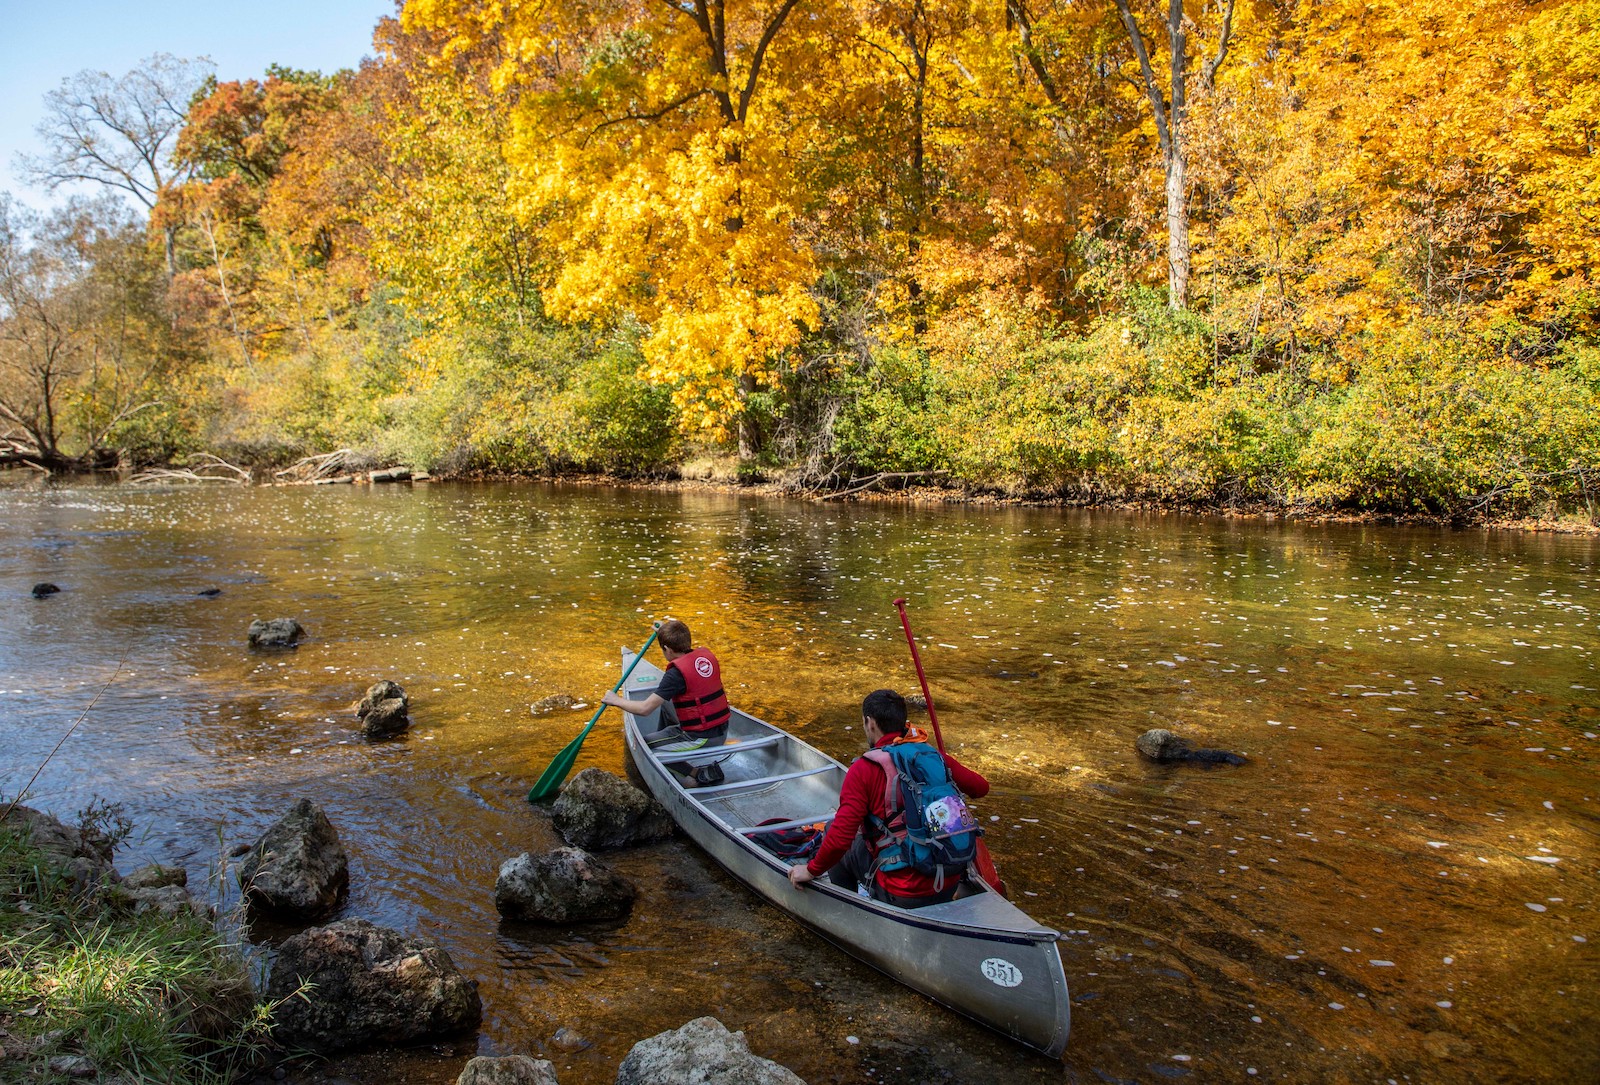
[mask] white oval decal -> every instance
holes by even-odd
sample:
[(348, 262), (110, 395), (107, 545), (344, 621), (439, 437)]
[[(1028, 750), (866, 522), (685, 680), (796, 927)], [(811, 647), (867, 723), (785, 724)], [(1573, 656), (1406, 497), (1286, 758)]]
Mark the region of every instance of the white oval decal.
[(1015, 987), (1021, 984), (1023, 980), (1023, 976), (1020, 970), (1008, 961), (998, 958), (990, 958), (983, 961), (980, 967), (985, 978), (999, 986), (1009, 988)]
[(704, 678), (708, 678), (712, 675), (713, 668), (711, 662), (702, 656), (695, 661), (695, 669), (700, 676)]

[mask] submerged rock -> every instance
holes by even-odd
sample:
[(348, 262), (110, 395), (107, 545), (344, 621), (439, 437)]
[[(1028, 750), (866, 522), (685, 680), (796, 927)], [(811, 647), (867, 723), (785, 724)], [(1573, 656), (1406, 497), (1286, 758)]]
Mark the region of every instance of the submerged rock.
[(743, 1032), (729, 1032), (721, 1022), (711, 1017), (703, 1017), (689, 1022), (680, 1029), (661, 1033), (635, 1044), (620, 1066), (615, 1085), (805, 1085), (803, 1079), (781, 1065), (751, 1053)]
[(280, 618), (269, 620), (254, 620), (249, 627), (247, 635), (250, 646), (259, 649), (277, 649), (294, 647), (299, 639), (306, 633), (303, 628), (295, 619)]
[(60, 592), (60, 588), (52, 583), (43, 582), (35, 584), (31, 590), (32, 595), (36, 598), (42, 598)]
[(578, 848), (561, 848), (536, 858), (527, 853), (505, 861), (500, 867), (495, 890), (496, 908), (506, 918), (546, 923), (569, 923), (617, 919), (629, 914), (638, 892), (632, 883)]
[(409, 699), (402, 687), (392, 681), (384, 680), (370, 686), (357, 709), (357, 715), (363, 722), (363, 733), (370, 738), (387, 738), (405, 731), (410, 725), (408, 713)]
[(666, 809), (644, 792), (621, 777), (597, 768), (589, 768), (578, 774), (563, 788), (553, 807), (553, 825), (571, 845), (585, 849), (617, 848), (662, 840), (672, 836), (674, 825)]
[(1247, 760), (1244, 756), (1220, 749), (1195, 748), (1185, 739), (1166, 729), (1147, 730), (1136, 739), (1136, 747), (1139, 753), (1148, 758), (1161, 762), (1190, 761), (1204, 763), (1225, 763), (1235, 765), (1245, 764)]
[(120, 884), (124, 890), (171, 887), (187, 887), (188, 875), (186, 868), (152, 863), (125, 876)]
[(306, 930), (284, 942), (272, 967), (267, 994), (277, 1005), (273, 1013), (275, 1041), (324, 1053), (371, 1046), (405, 1044), (453, 1036), (477, 1027), (483, 1013), (476, 985), (464, 976), (441, 945), (422, 935), (407, 936), (358, 918)]
[(534, 1059), (523, 1054), (499, 1057), (478, 1056), (469, 1061), (457, 1079), (456, 1085), (558, 1085), (553, 1065), (549, 1061)]
[(305, 919), (317, 919), (337, 909), (348, 893), (348, 860), (337, 833), (323, 811), (309, 799), (302, 799), (263, 835), (251, 849), (238, 873), (239, 880), (249, 904), (270, 912)]
[(569, 694), (559, 693), (544, 697), (533, 703), (530, 707), (530, 713), (537, 715), (542, 715), (558, 709), (570, 709), (579, 702)]

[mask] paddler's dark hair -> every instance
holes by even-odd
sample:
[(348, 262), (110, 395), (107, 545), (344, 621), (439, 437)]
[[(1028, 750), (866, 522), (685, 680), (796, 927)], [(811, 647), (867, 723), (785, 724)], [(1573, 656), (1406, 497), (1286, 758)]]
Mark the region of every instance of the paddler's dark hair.
[(674, 619), (669, 619), (662, 622), (659, 628), (658, 637), (659, 642), (664, 648), (668, 648), (677, 653), (686, 653), (692, 650), (692, 640), (689, 628), (681, 621)]
[(898, 734), (904, 732), (907, 718), (906, 702), (903, 696), (893, 690), (879, 689), (867, 695), (862, 702), (862, 713), (864, 717), (871, 717), (876, 723), (880, 731), (886, 734)]

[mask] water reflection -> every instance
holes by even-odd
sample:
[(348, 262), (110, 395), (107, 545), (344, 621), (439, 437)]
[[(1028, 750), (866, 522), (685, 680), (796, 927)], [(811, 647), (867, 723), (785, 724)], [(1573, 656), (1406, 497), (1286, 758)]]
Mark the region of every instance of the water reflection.
[[(304, 793), (324, 804), (353, 854), (351, 914), (436, 935), (483, 987), (483, 1050), (552, 1057), (565, 1083), (608, 1082), (633, 1040), (709, 1012), (812, 1082), (1216, 1079), (1254, 1075), (1282, 1080), (1588, 1080), (1600, 1063), (1575, 1037), (1596, 1034), (1596, 802), (1595, 543), (1581, 539), (1028, 510), (873, 508), (571, 487), (456, 486), (142, 493), (119, 490), (0, 491), (0, 566), (13, 598), (0, 633), (0, 783), (18, 787), (100, 686), (117, 679), (35, 788), (38, 803), (68, 815), (99, 794), (125, 800), (145, 831), (122, 862), (181, 861), (196, 879), (236, 841), (248, 841)], [(1075, 1005), (1073, 1045), (1059, 1067), (1024, 1053), (842, 957), (745, 892), (682, 842), (613, 857), (643, 893), (628, 923), (566, 932), (502, 924), (491, 900), (499, 860), (557, 843), (545, 818), (522, 800), (531, 781), (593, 708), (529, 714), (530, 702), (560, 692), (588, 704), (616, 679), (619, 647), (643, 642), (651, 618), (672, 612), (720, 652), (735, 701), (842, 757), (855, 753), (861, 692), (916, 683), (891, 599), (906, 596), (948, 741), (997, 785), (980, 810), (1014, 896), (1058, 929)], [(1132, 738), (1158, 724), (1251, 756), (1242, 770), (1154, 766), (1136, 758)], [(414, 730), (393, 743), (362, 742), (350, 706), (378, 678), (396, 679), (412, 694)], [(292, 654), (251, 654), (243, 643), (250, 619), (297, 617), (312, 638)], [(439, 1055), (387, 1056), (364, 1080), (449, 1080)], [(621, 770), (621, 743), (602, 726), (579, 762)], [(26, 594), (41, 579), (66, 589), (45, 601)], [(562, 1026), (590, 1041), (572, 1050), (554, 1040)]]

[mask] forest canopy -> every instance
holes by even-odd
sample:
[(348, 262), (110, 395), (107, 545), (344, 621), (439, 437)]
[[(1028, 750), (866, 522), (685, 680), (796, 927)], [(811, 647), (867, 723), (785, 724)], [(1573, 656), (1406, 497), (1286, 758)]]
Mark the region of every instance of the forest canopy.
[[(709, 452), (798, 487), (839, 489), (887, 475), (1047, 497), (1253, 503), (1294, 510), (1352, 508), (1476, 516), (1593, 508), (1600, 452), (1600, 0), (869, 0), (573, 0), (566, 3), (411, 0), (375, 29), (373, 61), (332, 75), (281, 68), (228, 80), (196, 63), (156, 56), (121, 80), (81, 72), (48, 97), (32, 178), (48, 186), (85, 178), (138, 202), (80, 201), (46, 216), (0, 200), (0, 455), (45, 466), (174, 462), (201, 452), (267, 465), (346, 446), (439, 472), (598, 472), (666, 476)], [(109, 114), (133, 118), (112, 137), (91, 127)]]

